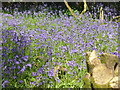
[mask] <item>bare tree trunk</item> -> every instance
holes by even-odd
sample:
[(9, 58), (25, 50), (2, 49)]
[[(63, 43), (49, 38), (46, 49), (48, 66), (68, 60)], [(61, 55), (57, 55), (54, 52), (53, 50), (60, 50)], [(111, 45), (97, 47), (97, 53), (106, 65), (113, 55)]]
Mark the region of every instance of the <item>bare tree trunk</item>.
[(83, 88), (94, 88), (92, 89), (97, 88), (119, 88), (120, 80), (118, 79), (119, 77), (118, 68), (120, 68), (118, 61), (118, 57), (115, 55), (110, 54), (106, 53), (104, 53), (100, 56), (100, 60), (99, 60), (95, 50), (91, 52), (87, 52), (86, 55), (87, 70), (88, 69), (89, 69), (87, 74), (86, 75), (83, 79), (84, 80), (84, 84)]

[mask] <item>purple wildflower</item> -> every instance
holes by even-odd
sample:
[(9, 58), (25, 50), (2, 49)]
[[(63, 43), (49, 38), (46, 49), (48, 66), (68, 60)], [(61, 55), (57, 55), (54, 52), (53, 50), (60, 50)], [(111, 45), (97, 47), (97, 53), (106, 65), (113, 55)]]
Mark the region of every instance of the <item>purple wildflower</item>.
[(28, 61), (28, 56), (24, 56), (21, 58), (25, 61)]
[(31, 69), (32, 65), (30, 64), (26, 64), (26, 68), (28, 65)]
[(10, 68), (14, 70), (14, 69), (17, 67), (13, 66)]
[(69, 66), (73, 66), (71, 67), (77, 66), (77, 63), (74, 61), (68, 61), (67, 65)]
[(23, 80), (20, 80), (19, 83), (23, 83)]
[(13, 75), (13, 79), (16, 79), (18, 77), (14, 76)]
[(6, 86), (9, 82), (10, 81), (6, 80), (2, 83), (2, 87), (5, 88)]
[(54, 79), (59, 83), (60, 83), (60, 79), (56, 78)]
[(39, 85), (42, 85), (43, 83), (44, 82), (40, 82)]
[(54, 76), (54, 70), (53, 69), (49, 71), (48, 70), (48, 75), (51, 79), (52, 76)]
[(18, 69), (20, 69), (20, 66), (17, 66)]
[(15, 64), (21, 64), (17, 61), (15, 61)]
[(78, 69), (81, 70), (83, 68), (79, 65), (78, 64)]
[(75, 53), (79, 51), (76, 49), (73, 50), (72, 49), (70, 53), (72, 53), (70, 54)]
[(25, 71), (25, 66), (22, 66), (24, 67), (20, 70), (21, 71), (17, 73), (20, 73)]
[(42, 67), (40, 68), (39, 68), (37, 72), (39, 73), (43, 73), (43, 69), (45, 68)]
[(32, 72), (32, 76), (37, 76), (38, 74), (36, 72)]

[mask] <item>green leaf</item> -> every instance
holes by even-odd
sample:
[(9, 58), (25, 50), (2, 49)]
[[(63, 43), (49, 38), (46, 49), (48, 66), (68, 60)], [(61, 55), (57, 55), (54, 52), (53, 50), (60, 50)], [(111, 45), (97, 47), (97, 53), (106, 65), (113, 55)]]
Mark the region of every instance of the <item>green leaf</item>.
[(36, 81), (36, 79), (32, 77), (30, 80), (32, 81)]

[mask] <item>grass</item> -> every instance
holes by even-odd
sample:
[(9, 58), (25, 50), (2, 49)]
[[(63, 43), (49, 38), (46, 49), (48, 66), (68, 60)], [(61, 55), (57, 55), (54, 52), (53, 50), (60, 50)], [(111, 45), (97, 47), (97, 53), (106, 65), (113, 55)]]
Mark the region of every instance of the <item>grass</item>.
[[(98, 53), (99, 54), (103, 52), (112, 53), (116, 54), (118, 45), (118, 39), (117, 41), (118, 35), (117, 31), (118, 29), (118, 23), (112, 22), (114, 23), (109, 24), (109, 21), (105, 21), (105, 23), (101, 24), (99, 20), (90, 18), (88, 14), (86, 12), (82, 17), (82, 19), (72, 17), (72, 16), (69, 17), (61, 12), (59, 16), (53, 15), (47, 12), (38, 12), (37, 15), (32, 15), (27, 13), (25, 14), (22, 13), (21, 15), (17, 14), (13, 16), (9, 14), (6, 14), (2, 13), (3, 24), (2, 39), (2, 74), (3, 80), (2, 87), (7, 88), (37, 88), (35, 87), (44, 88), (81, 88), (84, 84), (83, 80), (82, 79), (83, 77), (86, 73), (86, 61), (85, 54), (87, 51), (91, 51), (95, 49)], [(67, 69), (67, 73), (64, 75), (61, 74), (62, 78), (60, 80), (59, 78), (54, 76), (54, 70), (56, 66), (59, 66), (64, 67)]]

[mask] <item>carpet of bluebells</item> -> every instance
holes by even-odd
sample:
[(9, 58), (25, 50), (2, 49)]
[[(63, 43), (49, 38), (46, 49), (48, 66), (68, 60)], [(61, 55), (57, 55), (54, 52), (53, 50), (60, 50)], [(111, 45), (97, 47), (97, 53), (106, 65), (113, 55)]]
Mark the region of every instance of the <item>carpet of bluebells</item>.
[[(83, 15), (81, 19), (79, 18), (75, 18), (72, 16), (68, 16), (60, 11), (58, 16), (56, 13), (51, 12), (47, 12), (47, 9), (42, 10), (44, 11), (35, 12), (31, 14), (31, 11), (18, 12), (16, 11), (15, 10), (14, 14), (1, 13), (2, 19), (2, 33), (2, 39), (0, 42), (2, 45), (1, 49), (2, 51), (2, 86), (3, 88), (7, 87), (14, 88), (33, 88), (37, 87), (44, 88), (81, 88), (84, 84), (83, 80), (82, 79), (83, 77), (86, 73), (86, 62), (85, 53), (89, 51), (96, 50), (98, 54), (100, 54), (104, 52), (111, 53), (117, 55), (118, 47), (118, 23), (114, 22), (110, 23), (109, 21), (105, 20), (104, 19), (104, 23), (101, 23), (99, 19), (95, 19), (91, 18), (90, 17), (89, 13), (87, 12)], [(61, 78), (55, 77), (54, 74), (54, 68), (58, 65), (66, 68), (67, 70), (66, 74)]]

